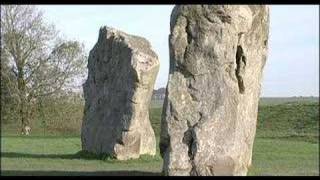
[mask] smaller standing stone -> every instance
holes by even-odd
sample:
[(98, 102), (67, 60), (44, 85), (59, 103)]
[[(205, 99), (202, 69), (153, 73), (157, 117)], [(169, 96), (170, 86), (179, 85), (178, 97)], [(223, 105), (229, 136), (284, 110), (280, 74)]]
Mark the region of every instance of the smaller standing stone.
[(132, 158), (137, 158), (142, 154), (156, 155), (156, 141), (154, 132), (149, 119), (149, 106), (156, 77), (159, 70), (159, 62), (156, 53), (152, 50), (149, 42), (145, 39), (141, 37), (130, 35), (112, 28), (104, 27), (100, 29), (98, 41), (90, 53), (88, 63), (88, 78), (84, 85), (85, 106), (81, 137), (82, 143), (82, 149), (91, 152), (98, 154), (104, 153), (112, 155), (120, 160), (124, 160)]

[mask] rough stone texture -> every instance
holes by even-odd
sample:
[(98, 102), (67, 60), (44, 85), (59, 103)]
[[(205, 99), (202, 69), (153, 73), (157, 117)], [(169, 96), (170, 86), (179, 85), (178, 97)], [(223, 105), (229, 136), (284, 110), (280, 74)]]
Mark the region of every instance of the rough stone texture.
[(150, 44), (146, 39), (128, 34), (108, 27), (104, 27), (100, 29), (98, 41), (89, 54), (88, 65), (88, 78), (83, 87), (85, 99), (85, 104), (84, 117), (82, 127), (82, 149), (91, 152), (98, 154), (105, 153), (113, 156), (120, 160), (124, 160), (132, 158), (138, 158), (140, 154), (146, 154), (155, 155), (156, 151), (156, 144), (155, 135), (150, 123), (148, 110), (156, 77), (159, 70), (159, 63), (157, 55), (151, 48)]
[(260, 92), (260, 82), (262, 78), (262, 71), (266, 61), (269, 25), (269, 12), (268, 7), (261, 5), (184, 5), (174, 7), (171, 17), (171, 33), (169, 37), (170, 53), (170, 71), (161, 123), (160, 151), (164, 160), (163, 171), (165, 175), (246, 175), (248, 168), (251, 164), (252, 149), (256, 127), (258, 104)]

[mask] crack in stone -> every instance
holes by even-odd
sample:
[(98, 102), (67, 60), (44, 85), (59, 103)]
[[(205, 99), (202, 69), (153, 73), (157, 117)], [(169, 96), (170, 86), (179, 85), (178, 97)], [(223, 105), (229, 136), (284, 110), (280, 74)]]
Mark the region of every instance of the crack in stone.
[(187, 68), (183, 67), (180, 67), (184, 65), (179, 65), (181, 66), (176, 66), (177, 71), (181, 73), (185, 78), (190, 78), (190, 77), (194, 79), (194, 75), (192, 73), (185, 69)]
[(243, 80), (243, 74), (245, 73), (246, 61), (246, 56), (244, 54), (243, 49), (241, 45), (239, 45), (237, 46), (236, 59), (236, 67), (235, 74), (238, 81), (239, 92), (242, 94), (244, 94), (245, 90), (245, 88)]
[(194, 160), (195, 152), (193, 152), (193, 146), (196, 146), (194, 137), (193, 133), (194, 129), (193, 131), (194, 127), (198, 124), (197, 123), (193, 126), (191, 126), (189, 121), (187, 121), (188, 127), (187, 131), (185, 131), (184, 136), (182, 142), (183, 140), (183, 143), (187, 145), (188, 149), (188, 151), (189, 161), (192, 167), (190, 171), (190, 175), (192, 172), (196, 172), (193, 170), (195, 169), (195, 165)]

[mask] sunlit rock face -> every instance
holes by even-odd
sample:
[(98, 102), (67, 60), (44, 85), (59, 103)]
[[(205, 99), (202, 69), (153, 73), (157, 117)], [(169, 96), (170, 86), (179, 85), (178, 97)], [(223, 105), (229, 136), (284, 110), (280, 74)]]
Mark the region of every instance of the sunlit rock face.
[(156, 142), (155, 135), (150, 123), (148, 110), (156, 77), (159, 70), (159, 61), (157, 55), (152, 49), (150, 43), (144, 38), (127, 34), (112, 28), (104, 27), (100, 29), (98, 41), (90, 53), (88, 61), (88, 78), (83, 87), (85, 99), (85, 106), (81, 137), (82, 143), (82, 149), (91, 152), (98, 154), (109, 154), (120, 160), (124, 160), (132, 158), (137, 158), (142, 154), (156, 155)]
[(269, 25), (269, 11), (267, 6), (263, 5), (181, 5), (174, 8), (171, 15), (169, 42), (170, 50), (170, 71), (161, 123), (160, 151), (164, 160), (163, 171), (165, 175), (246, 175), (251, 164), (252, 150), (256, 128), (258, 105), (263, 68), (266, 63)]

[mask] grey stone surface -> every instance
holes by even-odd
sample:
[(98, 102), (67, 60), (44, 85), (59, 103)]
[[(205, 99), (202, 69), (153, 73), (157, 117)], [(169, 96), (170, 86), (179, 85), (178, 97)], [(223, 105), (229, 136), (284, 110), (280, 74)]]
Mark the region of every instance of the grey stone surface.
[(100, 29), (98, 41), (90, 52), (88, 62), (88, 78), (83, 87), (85, 99), (85, 106), (81, 137), (82, 143), (82, 149), (91, 152), (98, 154), (104, 153), (112, 155), (120, 160), (124, 160), (132, 158), (137, 158), (142, 154), (156, 155), (156, 142), (154, 132), (150, 123), (148, 110), (156, 77), (159, 70), (159, 61), (157, 55), (152, 49), (150, 43), (145, 39), (141, 37), (130, 35), (112, 28), (104, 27)]
[(169, 78), (162, 116), (161, 125), (160, 151), (164, 160), (163, 171), (165, 175), (246, 175), (251, 164), (252, 150), (256, 128), (258, 105), (263, 68), (266, 63), (269, 25), (269, 8), (264, 5), (181, 5), (174, 8), (171, 15), (169, 42), (170, 48), (170, 70)]

